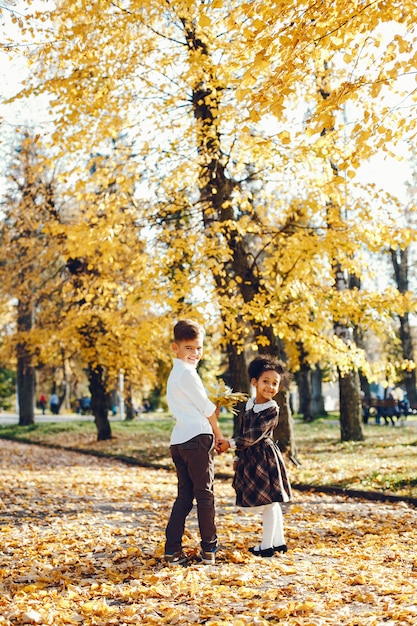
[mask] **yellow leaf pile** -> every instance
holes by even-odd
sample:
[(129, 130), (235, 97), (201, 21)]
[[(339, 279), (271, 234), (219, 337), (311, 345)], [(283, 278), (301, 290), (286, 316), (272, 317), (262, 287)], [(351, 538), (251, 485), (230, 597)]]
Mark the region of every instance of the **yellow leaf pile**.
[[(236, 509), (230, 481), (216, 481), (218, 531), (220, 546), (215, 566), (203, 566), (194, 559), (189, 567), (167, 567), (163, 561), (164, 529), (177, 488), (173, 472), (146, 468), (132, 468), (118, 462), (72, 452), (2, 441), (0, 451), (2, 486), (0, 506), (0, 626), (17, 626), (22, 624), (104, 626), (112, 625), (200, 624), (232, 626), (281, 624), (285, 626), (342, 625), (351, 626), (414, 625), (417, 618), (417, 561), (415, 550), (417, 535), (417, 511), (403, 504), (370, 503), (338, 497), (295, 493), (293, 503), (286, 508), (284, 516), (288, 553), (269, 560), (256, 558), (247, 549), (259, 541), (261, 531), (259, 514), (244, 514)], [(199, 537), (195, 511), (189, 517), (183, 548), (191, 555), (197, 553)]]
[(207, 392), (210, 399), (216, 406), (221, 407), (237, 415), (236, 405), (247, 400), (247, 394), (239, 392), (235, 392), (220, 379), (217, 383), (207, 387)]

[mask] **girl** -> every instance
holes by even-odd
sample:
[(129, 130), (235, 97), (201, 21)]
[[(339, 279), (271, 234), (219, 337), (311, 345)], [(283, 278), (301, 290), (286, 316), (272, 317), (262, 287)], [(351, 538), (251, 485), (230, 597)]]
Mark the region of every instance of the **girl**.
[(259, 355), (250, 364), (248, 370), (252, 385), (256, 391), (256, 396), (251, 398), (247, 402), (241, 424), (239, 436), (230, 442), (232, 447), (236, 446), (237, 456), (235, 460), (233, 486), (236, 492), (236, 505), (243, 507), (256, 507), (262, 512), (263, 526), (262, 543), (249, 549), (252, 554), (262, 557), (272, 557), (275, 552), (287, 552), (284, 536), (283, 518), (280, 502), (288, 502), (291, 497), (291, 489), (281, 452), (273, 440), (273, 432), (278, 423), (279, 408), (274, 399), (280, 388), (288, 383), (289, 375), (283, 363), (268, 355)]

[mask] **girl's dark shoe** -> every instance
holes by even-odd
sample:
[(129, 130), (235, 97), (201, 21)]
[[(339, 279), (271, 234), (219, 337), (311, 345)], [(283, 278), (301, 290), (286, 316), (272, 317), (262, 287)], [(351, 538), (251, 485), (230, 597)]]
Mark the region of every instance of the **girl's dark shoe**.
[(249, 548), (249, 550), (253, 555), (258, 556), (265, 558), (269, 558), (273, 557), (274, 553), (274, 548), (270, 548), (266, 549), (263, 550), (257, 547), (253, 547)]
[(284, 544), (279, 546), (274, 546), (274, 551), (277, 552), (286, 553), (287, 551), (287, 546)]

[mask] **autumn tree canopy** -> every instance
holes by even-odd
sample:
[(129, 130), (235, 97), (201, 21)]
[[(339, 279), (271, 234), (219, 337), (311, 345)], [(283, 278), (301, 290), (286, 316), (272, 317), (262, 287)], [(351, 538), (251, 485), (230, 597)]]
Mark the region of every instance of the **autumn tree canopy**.
[[(116, 327), (122, 345), (132, 345), (132, 331), (143, 359), (143, 336), (120, 313), (148, 320), (150, 310), (153, 328), (163, 329), (178, 314), (193, 312), (219, 324), (219, 340), (238, 354), (250, 345), (267, 350), (278, 347), (294, 371), (299, 367), (301, 345), (304, 360), (345, 372), (360, 369), (370, 377), (386, 370), (387, 363), (376, 364), (373, 374), (364, 350), (334, 332), (338, 326), (384, 336), (395, 331), (394, 317), (415, 309), (415, 297), (388, 285), (383, 290), (371, 288), (372, 255), (387, 247), (405, 246), (415, 239), (415, 229), (397, 219), (401, 206), (374, 187), (356, 184), (354, 176), (361, 163), (379, 150), (395, 155), (397, 141), (415, 137), (414, 88), (416, 8), (411, 1), (358, 3), (247, 2), (219, 0), (88, 2), (63, 0), (18, 20), (32, 71), (18, 97), (47, 94), (51, 123), (42, 129), (52, 159), (60, 162), (60, 192), (68, 209), (56, 236), (64, 236), (63, 260), (84, 263), (85, 272), (69, 281), (63, 295), (90, 315), (99, 308), (106, 311), (105, 331), (91, 349), (113, 354), (107, 343)], [(361, 288), (338, 289), (333, 268), (337, 266), (341, 276), (355, 275)], [(79, 312), (66, 316), (66, 335), (79, 343)]]

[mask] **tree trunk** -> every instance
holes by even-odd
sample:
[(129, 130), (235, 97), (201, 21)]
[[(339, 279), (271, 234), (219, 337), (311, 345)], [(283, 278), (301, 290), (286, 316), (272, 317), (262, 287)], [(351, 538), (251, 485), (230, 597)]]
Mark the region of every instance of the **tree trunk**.
[(351, 371), (343, 375), (339, 374), (340, 419), (341, 437), (341, 441), (362, 441), (364, 438), (360, 419), (357, 416), (362, 414), (360, 392), (359, 375), (357, 371)]
[(226, 384), (232, 388), (232, 390), (250, 394), (250, 382), (244, 353), (237, 350), (237, 346), (228, 341), (227, 348), (228, 364), (229, 366), (224, 378)]
[[(395, 250), (391, 248), (391, 256), (397, 287), (400, 293), (404, 294), (409, 290), (408, 275), (408, 248)], [(400, 331), (400, 336), (403, 358), (408, 361), (413, 362), (415, 358), (413, 342), (409, 320), (409, 314), (399, 315)], [(412, 404), (417, 404), (417, 381), (415, 368), (411, 368), (404, 372), (402, 381), (406, 391), (409, 402)]]
[[(355, 440), (363, 440), (362, 423), (362, 413), (360, 399), (360, 391), (359, 376), (357, 371), (353, 370), (346, 373), (343, 378), (339, 375), (340, 418), (342, 441)], [(356, 287), (356, 277), (348, 275), (343, 269), (338, 261), (332, 261), (335, 288), (339, 292)], [(325, 100), (331, 95), (330, 66), (325, 60), (322, 70), (317, 73), (317, 89), (320, 96)], [(337, 320), (334, 324), (334, 333), (348, 345), (353, 343), (353, 328)], [(341, 228), (339, 223), (343, 222), (340, 207), (334, 204), (333, 200), (329, 199), (327, 206), (328, 213), (327, 220), (327, 226), (330, 231), (334, 226), (334, 214), (336, 211), (336, 217), (337, 228)], [(334, 176), (339, 176), (339, 168), (335, 161), (330, 157), (330, 164)], [(321, 135), (326, 135), (330, 128), (323, 128)]]
[[(223, 277), (238, 278), (236, 286), (245, 302), (250, 303), (261, 290), (261, 283), (257, 264), (253, 262), (253, 250), (236, 226), (236, 215), (233, 203), (233, 192), (240, 184), (226, 175), (219, 116), (221, 95), (223, 90), (216, 77), (216, 67), (212, 60), (206, 43), (196, 34), (195, 25), (187, 15), (181, 18), (192, 64), (197, 62), (202, 71), (197, 75), (192, 90), (193, 113), (196, 123), (197, 149), (201, 165), (199, 174), (200, 200), (203, 222), (209, 236), (213, 232), (212, 223), (220, 223), (224, 226), (222, 234), (231, 253), (230, 260), (224, 262), (221, 272), (212, 271), (219, 294), (228, 298), (229, 294), (229, 282)], [(268, 350), (264, 346), (262, 341), (258, 342), (259, 350), (278, 355), (279, 345), (273, 331), (272, 325), (251, 323), (255, 336), (267, 337), (269, 343)], [(232, 360), (229, 370), (233, 372), (235, 355), (228, 354)], [(243, 379), (242, 371), (239, 366), (240, 383), (246, 381), (247, 373)], [(287, 419), (287, 413), (283, 411), (281, 422)], [(286, 432), (293, 434), (289, 423)]]
[(89, 367), (89, 388), (91, 395), (91, 409), (97, 429), (97, 440), (100, 441), (112, 439), (111, 427), (108, 417), (108, 406), (107, 395), (105, 385), (103, 380), (104, 376), (103, 367), (99, 366)]
[[(235, 391), (246, 393), (250, 396), (251, 389), (244, 352), (238, 352), (236, 345), (228, 341), (227, 348), (228, 362), (229, 366), (227, 372), (224, 377), (224, 382)], [(233, 430), (234, 437), (238, 435), (240, 428), (241, 418), (246, 402), (242, 402), (237, 405), (233, 420), (234, 423)]]
[(295, 373), (294, 378), (297, 385), (299, 401), (298, 413), (303, 416), (303, 421), (308, 422), (313, 421), (312, 397), (311, 380), (310, 376), (311, 368), (307, 363), (301, 363), (300, 369)]
[[(24, 339), (17, 344), (17, 387), (19, 410), (19, 425), (21, 426), (34, 424), (34, 406), (36, 387), (35, 374), (35, 370), (32, 364), (32, 356)], [(26, 302), (18, 301), (18, 311), (17, 320), (18, 332), (27, 332), (31, 330), (33, 321), (32, 306)]]
[(17, 380), (18, 394), (19, 416), (19, 425), (22, 426), (34, 424), (34, 408), (35, 386), (35, 369), (29, 365), (30, 361), (30, 356), (23, 346), (19, 345), (17, 348), (18, 355), (17, 364)]
[(316, 418), (326, 414), (324, 399), (322, 389), (322, 372), (321, 367), (317, 366), (311, 369), (311, 375), (312, 401), (313, 418)]
[[(400, 326), (400, 336), (404, 359), (408, 361), (415, 361), (411, 331), (408, 312), (404, 316), (399, 316)], [(412, 404), (417, 404), (417, 385), (416, 368), (411, 368), (404, 371), (402, 378), (402, 382), (405, 388), (409, 402)]]
[(278, 426), (274, 430), (274, 439), (277, 440), (279, 448), (295, 465), (299, 465), (299, 462), (297, 458), (297, 450), (293, 430), (293, 422), (289, 400), (289, 392), (286, 390), (282, 390), (276, 395), (276, 400), (280, 409)]
[[(362, 441), (364, 438), (362, 428), (362, 408), (360, 394), (360, 382), (358, 370), (353, 369), (341, 375), (339, 371), (340, 424), (342, 441)], [(354, 333), (353, 329), (342, 323), (338, 322), (334, 324), (335, 334), (340, 338), (348, 345), (353, 343), (353, 339)], [(334, 266), (335, 278), (335, 285), (338, 292), (348, 288), (345, 274), (338, 263)]]
[(132, 388), (130, 383), (129, 380), (126, 384), (125, 389), (126, 393), (125, 402), (125, 421), (133, 421), (135, 417), (135, 413), (133, 404), (132, 395)]
[(65, 400), (66, 394), (66, 381), (64, 380), (62, 385), (60, 389), (58, 388), (57, 387), (56, 383), (54, 382), (52, 389), (52, 393), (56, 393), (58, 397), (58, 415), (63, 404)]
[(367, 400), (371, 400), (371, 387), (369, 382), (367, 378), (360, 372), (359, 373), (360, 383), (360, 387), (363, 393), (363, 398)]

